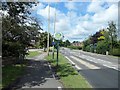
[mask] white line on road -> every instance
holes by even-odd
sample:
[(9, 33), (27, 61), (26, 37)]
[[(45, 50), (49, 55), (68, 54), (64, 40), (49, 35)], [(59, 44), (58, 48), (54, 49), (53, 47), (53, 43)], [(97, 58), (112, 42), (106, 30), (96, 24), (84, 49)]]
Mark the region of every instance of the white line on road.
[[(112, 62), (101, 59), (96, 58), (82, 54), (79, 54), (74, 52), (74, 54), (73, 52), (74, 56), (81, 57), (79, 58), (83, 59), (96, 63), (104, 66), (110, 68), (120, 71), (118, 68), (118, 64), (113, 64)], [(84, 64), (85, 64), (85, 63), (84, 62)]]
[(69, 60), (69, 63), (70, 61), (72, 65), (76, 65), (75, 64), (74, 62), (70, 60), (71, 59), (66, 56), (65, 57)]
[(114, 69), (119, 71), (118, 68), (118, 66), (109, 66), (105, 64), (103, 64), (103, 66)]
[(81, 68), (79, 66), (75, 65), (75, 67), (77, 70), (81, 70)]
[(61, 88), (59, 85), (58, 90), (62, 90), (62, 86)]
[(111, 62), (100, 59), (95, 58), (90, 56), (82, 55), (78, 57), (85, 59), (89, 61), (93, 62), (97, 63), (95, 62), (102, 64), (104, 63), (111, 64), (113, 63)]
[[(118, 70), (118, 65), (115, 65), (111, 62), (100, 59), (97, 59), (93, 57), (89, 56), (81, 55), (83, 56), (79, 56), (79, 57), (87, 60), (92, 62), (100, 64), (106, 67), (111, 68), (117, 70)], [(106, 63), (106, 64), (105, 65), (105, 63)]]
[(65, 57), (73, 64), (71, 65), (74, 65), (77, 70), (81, 70), (83, 68), (81, 68), (77, 65), (71, 60), (69, 60), (71, 59), (66, 56)]
[(95, 61), (94, 61), (94, 63), (99, 63)]
[(101, 68), (94, 65), (82, 60), (74, 56), (71, 56), (71, 58), (72, 58), (79, 62), (87, 67), (91, 69), (99, 69)]

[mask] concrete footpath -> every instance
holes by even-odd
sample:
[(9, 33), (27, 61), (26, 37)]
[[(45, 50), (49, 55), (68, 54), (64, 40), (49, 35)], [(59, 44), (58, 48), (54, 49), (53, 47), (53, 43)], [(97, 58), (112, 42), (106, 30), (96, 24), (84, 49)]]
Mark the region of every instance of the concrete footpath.
[(26, 73), (20, 80), (18, 84), (14, 87), (15, 89), (16, 90), (27, 90), (25, 89), (29, 90), (31, 88), (39, 88), (39, 90), (43, 90), (43, 88), (51, 88), (53, 90), (54, 87), (54, 90), (63, 90), (60, 88), (63, 88), (62, 84), (57, 80), (55, 78), (51, 70), (50, 66), (46, 60), (44, 60), (44, 57), (48, 54), (44, 53), (40, 55), (32, 58), (29, 58), (29, 64), (26, 69)]

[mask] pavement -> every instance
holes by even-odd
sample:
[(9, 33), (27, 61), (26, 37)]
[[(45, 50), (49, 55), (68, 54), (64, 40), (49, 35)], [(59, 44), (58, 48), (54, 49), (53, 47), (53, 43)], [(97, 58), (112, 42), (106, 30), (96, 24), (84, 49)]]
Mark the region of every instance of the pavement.
[(117, 86), (120, 86), (118, 82), (119, 78), (118, 79), (119, 71), (118, 67), (119, 65), (119, 58), (112, 56), (107, 55), (103, 55), (87, 52), (86, 52), (79, 50), (71, 50), (67, 48), (63, 48), (65, 49), (61, 49), (60, 51), (68, 60), (79, 72), (83, 77), (87, 79), (90, 84), (91, 84), (94, 89), (95, 87), (95, 90), (98, 90), (100, 88), (106, 88), (103, 90), (107, 90), (107, 88), (114, 88), (109, 90), (114, 90), (114, 89), (119, 87)]
[(63, 89), (63, 85), (57, 80), (55, 78), (52, 72), (51, 68), (49, 64), (44, 58), (44, 57), (48, 54), (45, 53), (41, 54), (38, 56), (32, 58), (28, 58), (29, 60), (29, 64), (26, 69), (26, 74), (22, 77), (18, 83), (14, 88), (14, 90), (29, 90), (31, 88), (35, 88), (33, 89), (38, 88), (40, 89), (38, 90), (43, 90), (43, 88), (49, 88), (49, 89), (51, 88), (53, 90), (61, 90), (62, 87)]

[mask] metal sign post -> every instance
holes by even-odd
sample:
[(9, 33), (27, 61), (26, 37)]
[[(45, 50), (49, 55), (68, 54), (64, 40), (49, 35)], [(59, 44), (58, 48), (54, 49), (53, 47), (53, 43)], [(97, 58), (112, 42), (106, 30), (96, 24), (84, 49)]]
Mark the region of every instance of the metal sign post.
[(54, 58), (54, 48), (55, 42), (52, 42), (53, 47), (52, 58), (53, 60)]
[(59, 55), (59, 40), (57, 43), (57, 65), (58, 67), (58, 63)]
[(59, 54), (59, 39), (60, 41), (63, 37), (63, 34), (61, 33), (56, 33), (54, 36), (57, 41), (58, 39), (57, 44), (57, 60), (56, 58), (57, 64), (56, 65), (58, 66)]

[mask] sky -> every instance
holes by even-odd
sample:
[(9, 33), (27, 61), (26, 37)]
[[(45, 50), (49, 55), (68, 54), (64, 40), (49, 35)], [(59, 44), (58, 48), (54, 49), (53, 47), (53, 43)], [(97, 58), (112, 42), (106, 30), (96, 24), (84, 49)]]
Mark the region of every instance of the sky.
[[(96, 1), (95, 0), (91, 1), (84, 1), (86, 0), (80, 2), (68, 1), (64, 2), (66, 1), (53, 2), (53, 0), (50, 3), (49, 1), (50, 9), (50, 32), (53, 36), (54, 28), (55, 12), (56, 10), (56, 15), (55, 32), (57, 33), (62, 32), (64, 36), (64, 39), (62, 40), (67, 40), (67, 39), (71, 41), (71, 42), (76, 41), (80, 41), (80, 42), (88, 38), (89, 36), (94, 34), (101, 29), (106, 28), (107, 28), (109, 20), (110, 21), (114, 21), (118, 26), (118, 1), (114, 2), (110, 0), (106, 0)], [(37, 6), (32, 7), (31, 12), (32, 10), (32, 16), (36, 17), (37, 18), (41, 20), (43, 30), (46, 31), (48, 30), (48, 2), (46, 2), (39, 0), (39, 2)]]

